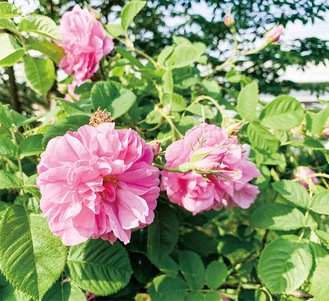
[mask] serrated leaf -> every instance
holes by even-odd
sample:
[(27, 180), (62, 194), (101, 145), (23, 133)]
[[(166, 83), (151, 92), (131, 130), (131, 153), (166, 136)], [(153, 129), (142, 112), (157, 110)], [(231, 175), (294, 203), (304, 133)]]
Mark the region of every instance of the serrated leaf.
[(174, 51), (170, 58), (168, 62), (168, 67), (172, 69), (185, 67), (190, 65), (195, 62), (200, 58), (200, 56), (198, 52), (192, 45), (182, 44), (174, 48)]
[(18, 62), (24, 55), (25, 53), (24, 48), (20, 46), (12, 35), (7, 33), (0, 33), (0, 43), (1, 47), (0, 56), (0, 66), (12, 66)]
[(82, 100), (75, 102), (70, 102), (66, 100), (63, 100), (58, 98), (57, 100), (66, 113), (71, 116), (80, 115), (85, 115), (91, 117), (92, 115), (91, 110), (92, 112), (92, 106), (89, 99), (87, 102), (84, 102), (84, 100)]
[(91, 292), (97, 295), (104, 296), (115, 293), (127, 285), (130, 279), (132, 272), (132, 270), (127, 252), (121, 244), (117, 243), (112, 245), (107, 241), (101, 239), (93, 240), (89, 239), (86, 243), (71, 247), (67, 260), (67, 264), (69, 269), (70, 279), (83, 289)]
[(55, 78), (55, 72), (54, 63), (49, 59), (41, 59), (33, 58), (27, 55), (24, 58), (24, 69), (27, 81), (33, 90), (38, 93), (45, 96), (52, 86), (54, 82)]
[(71, 282), (67, 282), (63, 283), (56, 282), (53, 286), (46, 294), (42, 300), (43, 301), (56, 301), (54, 300), (63, 301), (74, 301), (85, 300), (86, 298), (85, 294), (84, 293), (77, 285)]
[(173, 46), (168, 46), (166, 47), (162, 50), (158, 56), (157, 60), (158, 64), (162, 66), (166, 66), (167, 64), (165, 63), (167, 59), (168, 59), (172, 52), (173, 52), (174, 48)]
[(258, 267), (259, 276), (263, 283), (273, 294), (290, 293), (299, 288), (309, 276), (312, 266), (312, 256), (307, 243), (298, 240), (298, 237), (294, 236), (287, 236), (285, 237), (279, 237), (267, 245), (261, 254)]
[(46, 16), (40, 15), (30, 15), (22, 19), (18, 26), (19, 31), (31, 32), (60, 41), (61, 41), (61, 37), (59, 33), (58, 28), (55, 22), (50, 18)]
[(179, 255), (179, 261), (180, 269), (182, 273), (190, 288), (196, 290), (202, 289), (204, 285), (205, 281), (205, 268), (200, 256), (196, 253), (192, 251), (181, 251)]
[(183, 116), (180, 120), (178, 124), (178, 127), (179, 131), (183, 133), (192, 128), (192, 127), (200, 124), (200, 121), (193, 116)]
[(172, 95), (174, 89), (174, 85), (173, 81), (172, 72), (171, 70), (167, 70), (162, 77), (162, 86), (163, 92), (164, 94), (168, 94)]
[(279, 146), (279, 142), (274, 135), (267, 130), (267, 129), (260, 125), (256, 123), (250, 123), (248, 126), (248, 137), (250, 141), (251, 144), (258, 149), (262, 151), (264, 151), (271, 154), (277, 152)]
[(253, 226), (259, 228), (263, 228), (273, 230), (290, 230), (297, 229), (305, 227), (317, 227), (317, 224), (309, 215), (306, 221), (305, 219), (305, 215), (298, 209), (287, 205), (274, 203), (267, 205), (261, 206), (255, 209), (250, 216), (250, 221)]
[(15, 157), (17, 153), (17, 148), (16, 146), (9, 137), (2, 137), (0, 140), (0, 156)]
[(258, 85), (256, 82), (252, 82), (244, 87), (240, 92), (237, 101), (237, 109), (239, 113), (242, 118), (248, 121), (253, 121), (256, 115), (256, 109), (258, 102)]
[(166, 205), (159, 203), (156, 209), (155, 214), (155, 218), (152, 224), (150, 224), (148, 228), (147, 247), (147, 253), (150, 260), (154, 263), (161, 263), (164, 258), (169, 255), (174, 248), (178, 240), (179, 231), (178, 233), (179, 223), (175, 211)]
[(124, 31), (127, 31), (129, 25), (142, 8), (146, 5), (146, 1), (130, 1), (132, 2), (128, 2), (123, 8), (121, 12), (121, 25)]
[(121, 116), (129, 111), (132, 107), (137, 99), (135, 94), (127, 89), (121, 88), (115, 84), (110, 82), (97, 82), (93, 87), (91, 91), (91, 97), (94, 110), (97, 110), (99, 106), (102, 110), (106, 109), (110, 113), (112, 118), (115, 119)]
[(276, 98), (265, 107), (261, 113), (260, 117), (261, 123), (263, 126), (275, 129), (280, 129), (287, 130), (297, 126), (302, 122), (304, 114), (304, 110), (299, 102), (293, 97), (286, 95), (281, 95)]
[(50, 127), (44, 135), (43, 141), (43, 145), (45, 148), (50, 139), (54, 138), (55, 137), (64, 135), (67, 131), (75, 131), (81, 126), (89, 123), (89, 117), (84, 115), (78, 115), (74, 116), (70, 116), (62, 119), (50, 126)]
[(321, 191), (315, 195), (313, 197), (311, 201), (311, 205), (310, 209), (314, 212), (321, 214), (329, 215), (329, 191), (325, 190), (323, 191)]
[(62, 47), (61, 47), (54, 43), (50, 42), (46, 40), (42, 41), (36, 40), (30, 38), (28, 41), (27, 48), (30, 50), (36, 50), (42, 53), (50, 58), (57, 64), (59, 64), (62, 58), (66, 55), (65, 52)]
[(0, 170), (0, 189), (11, 189), (18, 188), (22, 187), (22, 181), (18, 177), (11, 173), (4, 170)]
[(207, 267), (205, 277), (205, 281), (207, 286), (212, 289), (218, 289), (225, 281), (227, 276), (228, 270), (226, 265), (222, 262), (216, 261), (211, 261)]
[[(10, 19), (1, 19), (1, 15), (0, 17), (0, 29), (5, 29), (17, 35), (20, 35), (19, 31), (18, 31), (16, 26), (14, 22)], [(0, 3), (2, 3), (1, 1)]]
[(185, 110), (186, 108), (186, 101), (184, 97), (178, 94), (174, 93), (172, 96), (172, 100), (171, 111), (176, 112), (181, 112)]
[(163, 259), (160, 263), (156, 263), (156, 265), (162, 273), (163, 273), (171, 277), (176, 277), (178, 274), (178, 264), (169, 256), (167, 256), (163, 258)]
[(165, 275), (161, 275), (155, 278), (154, 278), (148, 290), (148, 292), (153, 300), (161, 301), (176, 300), (184, 300), (187, 290), (185, 282), (179, 277), (173, 278)]
[(144, 67), (142, 63), (134, 56), (128, 51), (125, 49), (119, 46), (116, 46), (115, 48), (116, 52), (118, 52), (123, 57), (129, 60), (130, 62), (131, 63), (139, 68), (143, 68)]
[(307, 117), (306, 122), (307, 128), (313, 135), (317, 133), (324, 128), (329, 117), (329, 106), (327, 106), (319, 112), (315, 113), (309, 112), (307, 112)]
[(195, 103), (190, 105), (186, 108), (186, 111), (188, 111), (194, 114), (199, 116), (203, 116), (208, 119), (213, 119), (214, 117), (214, 115), (211, 109), (208, 105), (202, 105), (199, 103)]
[(4, 2), (0, 2), (0, 18), (13, 18), (21, 15), (22, 14), (20, 10), (14, 5), (10, 3)]
[(125, 31), (122, 27), (121, 23), (119, 24), (107, 24), (105, 27), (107, 31), (112, 38), (116, 38), (126, 32)]
[(21, 157), (31, 156), (39, 154), (44, 151), (42, 144), (43, 135), (39, 134), (37, 135), (29, 136), (22, 141), (19, 147), (19, 153)]
[(39, 215), (29, 214), (21, 207), (13, 206), (5, 212), (0, 223), (0, 268), (8, 280), (16, 289), (20, 290), (35, 299), (41, 299), (59, 277), (64, 268), (66, 258), (67, 248), (61, 244), (61, 240), (53, 235), (49, 230), (47, 219)]
[(274, 182), (272, 185), (275, 190), (282, 196), (290, 202), (299, 206), (307, 209), (310, 205), (310, 198), (308, 193), (304, 186), (298, 183), (292, 181), (286, 180), (280, 180), (282, 181)]
[(328, 301), (329, 299), (329, 285), (328, 287), (329, 279), (329, 272), (328, 274), (329, 266), (329, 255), (322, 260), (320, 262), (317, 266), (314, 272), (312, 280), (311, 285), (310, 293), (314, 296), (317, 301)]
[(4, 106), (0, 101), (0, 124), (9, 129), (14, 125), (14, 123), (11, 116), (10, 111), (7, 106)]

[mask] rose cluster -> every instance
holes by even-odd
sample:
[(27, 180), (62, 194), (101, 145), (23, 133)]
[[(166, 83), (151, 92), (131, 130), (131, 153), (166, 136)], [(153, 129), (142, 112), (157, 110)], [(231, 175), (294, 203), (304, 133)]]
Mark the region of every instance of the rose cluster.
[[(160, 190), (159, 169), (152, 165), (154, 157), (151, 147), (134, 130), (116, 130), (113, 123), (104, 123), (94, 127), (86, 125), (79, 128), (77, 132), (70, 132), (50, 140), (38, 166), (37, 185), (42, 192), (41, 205), (43, 215), (47, 216), (51, 231), (56, 235), (61, 237), (64, 245), (75, 245), (85, 241), (90, 237), (95, 238), (100, 237), (113, 243), (117, 238), (126, 244), (130, 241), (132, 230), (143, 227), (152, 222)], [(184, 207), (194, 214), (201, 211), (224, 207), (231, 208), (235, 206), (248, 208), (258, 194), (258, 188), (247, 182), (260, 175), (254, 164), (248, 161), (248, 147), (237, 144), (237, 138), (229, 138), (226, 131), (214, 125), (203, 124), (188, 131), (184, 139), (175, 142), (168, 147), (165, 155), (167, 162), (164, 168), (174, 168), (187, 163), (192, 169), (187, 172), (180, 172), (163, 170), (161, 188), (166, 191), (170, 201)]]
[(225, 130), (220, 128), (215, 125), (202, 124), (191, 129), (187, 132), (184, 138), (173, 143), (167, 148), (165, 156), (167, 162), (165, 166), (171, 168), (176, 168), (184, 164), (189, 163), (192, 170), (188, 172), (182, 173), (165, 170), (162, 171), (162, 180), (161, 185), (162, 189), (167, 191), (168, 198), (172, 202), (181, 205), (194, 214), (203, 211), (211, 209), (219, 209), (223, 207), (230, 208), (237, 206), (244, 208), (248, 208), (255, 199), (259, 192), (257, 186), (247, 183), (252, 179), (261, 175), (254, 163), (248, 161), (249, 151), (247, 144), (243, 146), (238, 144), (237, 137), (229, 138)]

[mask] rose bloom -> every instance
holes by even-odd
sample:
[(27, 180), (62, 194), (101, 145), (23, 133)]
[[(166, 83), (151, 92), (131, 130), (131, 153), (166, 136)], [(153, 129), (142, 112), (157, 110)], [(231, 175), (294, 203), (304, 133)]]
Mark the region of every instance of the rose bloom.
[(65, 50), (66, 56), (61, 61), (59, 67), (64, 70), (68, 74), (74, 74), (74, 80), (76, 85), (80, 85), (93, 75), (98, 70), (100, 61), (102, 57), (110, 53), (113, 49), (114, 45), (112, 39), (106, 35), (102, 24), (95, 18), (94, 14), (86, 9), (81, 9), (77, 4), (72, 11), (66, 12), (63, 15), (60, 21), (59, 31), (62, 37), (63, 43), (57, 43)]
[(248, 183), (252, 179), (261, 175), (254, 163), (248, 161), (249, 150), (248, 146), (242, 146), (237, 143), (237, 137), (229, 138), (225, 130), (220, 128), (215, 125), (202, 124), (191, 129), (186, 133), (185, 138), (177, 141), (172, 144), (167, 148), (165, 156), (167, 162), (165, 166), (171, 168), (175, 168), (189, 161), (193, 169), (192, 171), (183, 173), (164, 170), (161, 172), (162, 176), (161, 188), (166, 191), (170, 201), (183, 207), (195, 214), (202, 211), (213, 209), (219, 209), (223, 207), (231, 208), (237, 206), (244, 208), (248, 208), (253, 202), (259, 192), (258, 187)]
[(41, 154), (41, 160), (37, 168), (39, 175), (37, 179), (37, 186), (41, 191), (42, 196), (40, 204), (43, 215), (48, 217), (48, 221), (51, 231), (62, 239), (64, 245), (74, 245), (84, 242), (90, 237), (95, 239), (100, 237), (113, 243), (117, 238), (126, 244), (130, 242), (131, 230), (145, 226), (153, 221), (156, 204), (156, 200), (159, 195), (159, 170), (152, 166), (153, 156), (151, 147), (133, 130), (116, 130), (113, 123), (103, 123), (96, 127), (86, 125), (79, 128), (77, 132), (68, 132), (63, 136), (56, 137), (50, 140), (44, 153)]
[[(316, 173), (311, 169), (307, 167), (303, 166), (298, 166), (296, 170), (293, 175), (293, 178), (302, 178), (311, 175)], [(309, 189), (309, 184), (307, 180), (301, 180), (297, 181), (307, 189)], [(319, 182), (317, 178), (315, 177), (311, 177), (313, 178), (310, 178), (313, 183), (316, 184)]]

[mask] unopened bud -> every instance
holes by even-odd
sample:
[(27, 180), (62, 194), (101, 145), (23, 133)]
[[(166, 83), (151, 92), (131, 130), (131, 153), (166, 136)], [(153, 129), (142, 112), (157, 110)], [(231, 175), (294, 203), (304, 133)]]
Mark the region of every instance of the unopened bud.
[(234, 18), (231, 18), (233, 17), (229, 14), (226, 14), (224, 17), (224, 23), (226, 27), (231, 28), (233, 25), (234, 27), (235, 22)]
[(265, 38), (268, 43), (269, 44), (274, 43), (278, 41), (282, 33), (282, 28), (277, 26), (276, 26), (273, 28), (265, 34)]

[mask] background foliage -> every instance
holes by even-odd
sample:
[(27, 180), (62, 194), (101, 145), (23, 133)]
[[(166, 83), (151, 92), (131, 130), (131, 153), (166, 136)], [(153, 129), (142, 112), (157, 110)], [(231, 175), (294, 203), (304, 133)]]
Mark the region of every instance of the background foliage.
[[(1, 92), (5, 97), (0, 106), (0, 154), (1, 158), (0, 183), (0, 295), (3, 300), (82, 300), (87, 292), (97, 294), (96, 300), (218, 300), (225, 297), (234, 300), (311, 300), (328, 301), (328, 225), (329, 205), (328, 164), (329, 152), (325, 145), (329, 139), (323, 130), (327, 126), (329, 107), (324, 101), (321, 109), (306, 110), (297, 99), (288, 95), (277, 96), (268, 104), (260, 100), (259, 91), (266, 92), (269, 83), (281, 93), (284, 86), (269, 82), (266, 75), (249, 69), (239, 74), (232, 68), (218, 68), (222, 61), (205, 53), (217, 47), (218, 43), (229, 33), (218, 19), (209, 22), (198, 16), (188, 14), (191, 2), (153, 1), (135, 1), (133, 5), (116, 2), (115, 6), (105, 3), (95, 6), (103, 13), (105, 26), (116, 42), (115, 52), (104, 60), (99, 71), (93, 79), (76, 88), (75, 93), (81, 95), (78, 102), (66, 102), (56, 88), (56, 66), (65, 53), (50, 41), (58, 36), (56, 23), (64, 8), (70, 9), (74, 3), (62, 1), (55, 4), (51, 2), (41, 3), (38, 13), (43, 15), (26, 16), (14, 6), (4, 2), (0, 3), (0, 40), (6, 51), (1, 53), (0, 64), (5, 70)], [(154, 222), (148, 227), (134, 232), (130, 244), (124, 246), (118, 242), (113, 245), (101, 240), (94, 240), (69, 248), (50, 232), (46, 220), (40, 214), (39, 202), (40, 192), (35, 188), (36, 168), (40, 155), (50, 139), (87, 123), (91, 115), (99, 107), (111, 112), (117, 127), (132, 128), (148, 141), (161, 141), (163, 149), (203, 119), (238, 134), (240, 141), (251, 145), (251, 158), (263, 174), (255, 182), (262, 192), (248, 211), (240, 209), (203, 212), (194, 216), (185, 210), (169, 203), (164, 192), (159, 199)], [(279, 22), (284, 25), (298, 19), (306, 23), (313, 20), (329, 8), (325, 3), (301, 1), (297, 4), (261, 1), (250, 6), (250, 1), (223, 2), (207, 1), (221, 17), (230, 5), (236, 16), (237, 28), (249, 39), (254, 39), (243, 33), (251, 30), (257, 35), (264, 34), (264, 24)], [(277, 69), (286, 66), (287, 53), (279, 52), (278, 46), (270, 45), (261, 53), (250, 56), (256, 68), (264, 68), (265, 61), (273, 57), (279, 60), (274, 70), (265, 70), (274, 76)], [(185, 24), (166, 33), (161, 30), (166, 12), (175, 13), (174, 4), (184, 7)], [(307, 166), (314, 170), (320, 182), (316, 186), (308, 176), (309, 190), (292, 178), (293, 174), (297, 166)], [(292, 64), (298, 61), (302, 66), (309, 60), (322, 60), (313, 53), (307, 56), (297, 49), (289, 52)], [(12, 66), (24, 66), (26, 83), (13, 83)], [(316, 48), (327, 54), (327, 44), (314, 39), (306, 50)], [(198, 66), (211, 61), (213, 72), (212, 76), (203, 76)], [(49, 108), (53, 96), (57, 102), (55, 107), (42, 113), (34, 111), (36, 103)], [(121, 23), (115, 26), (108, 14), (114, 11), (121, 15)], [(199, 37), (192, 31), (184, 31), (191, 23), (200, 24)], [(287, 7), (287, 15), (277, 14), (276, 5), (280, 6), (280, 12)], [(161, 155), (156, 158), (156, 163), (164, 163)], [(11, 106), (7, 106), (9, 95), (13, 96)], [(266, 18), (259, 17), (259, 10), (266, 13)]]

